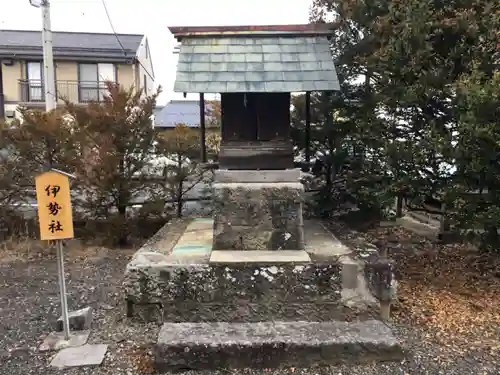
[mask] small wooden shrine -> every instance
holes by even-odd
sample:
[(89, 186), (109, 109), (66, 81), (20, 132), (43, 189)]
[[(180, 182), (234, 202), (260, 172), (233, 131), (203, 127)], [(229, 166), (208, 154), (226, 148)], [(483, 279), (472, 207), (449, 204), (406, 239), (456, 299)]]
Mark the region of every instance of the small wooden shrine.
[[(302, 208), (301, 197), (303, 188), (299, 181), (300, 172), (294, 169), (293, 150), (290, 135), (290, 119), (291, 93), (318, 91), (329, 91), (340, 90), (328, 39), (332, 26), (324, 24), (302, 25), (217, 27), (171, 27), (170, 31), (181, 43), (174, 91), (186, 93), (200, 93), (200, 108), (204, 108), (204, 93), (221, 93), (221, 143), (218, 169), (214, 186), (214, 249), (241, 250), (290, 250), (303, 248)], [(200, 118), (202, 159), (206, 162), (204, 114), (202, 109)]]

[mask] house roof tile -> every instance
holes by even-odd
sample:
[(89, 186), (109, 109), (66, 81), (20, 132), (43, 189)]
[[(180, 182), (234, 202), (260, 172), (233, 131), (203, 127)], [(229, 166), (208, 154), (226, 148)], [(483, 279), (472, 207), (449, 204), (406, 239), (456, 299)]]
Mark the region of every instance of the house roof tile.
[[(57, 58), (74, 58), (83, 57), (127, 59), (135, 58), (140, 45), (144, 38), (144, 35), (134, 34), (116, 34), (69, 32), (53, 32), (53, 44), (54, 56)], [(0, 57), (27, 57), (42, 56), (42, 37), (40, 31), (15, 30), (0, 30)]]
[[(178, 124), (182, 123), (189, 127), (199, 127), (200, 123), (200, 106), (198, 100), (171, 100), (166, 106), (159, 108), (155, 111), (155, 127), (164, 128), (173, 128)], [(206, 109), (209, 109), (210, 103), (205, 104)]]
[(227, 37), (223, 35), (208, 37), (183, 37), (180, 52), (174, 91), (191, 93), (196, 92), (214, 93), (237, 92), (290, 92), (339, 90), (339, 84), (327, 36), (274, 36), (270, 35), (258, 36)]

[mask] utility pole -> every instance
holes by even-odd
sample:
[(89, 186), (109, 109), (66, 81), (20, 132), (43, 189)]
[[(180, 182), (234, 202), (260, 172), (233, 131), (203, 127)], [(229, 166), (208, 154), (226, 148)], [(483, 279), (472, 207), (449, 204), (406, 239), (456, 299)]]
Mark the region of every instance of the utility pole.
[(30, 4), (35, 7), (41, 8), (42, 18), (42, 41), (43, 53), (44, 75), (44, 90), (46, 106), (46, 110), (50, 111), (56, 108), (57, 102), (56, 96), (55, 73), (53, 54), (53, 45), (51, 24), (50, 11), (50, 5), (49, 0), (30, 0)]
[[(44, 97), (45, 97), (46, 111), (49, 112), (55, 109), (57, 105), (55, 77), (55, 72), (53, 54), (53, 45), (51, 24), (50, 11), (50, 5), (49, 0), (29, 0), (31, 5), (37, 8), (41, 8), (42, 20), (42, 37), (43, 59)], [(53, 159), (54, 141), (51, 139), (47, 139), (47, 145), (49, 150), (48, 163), (52, 168), (53, 165)]]
[[(44, 74), (44, 89), (46, 108), (47, 113), (55, 109), (57, 105), (54, 62), (53, 55), (53, 45), (50, 12), (50, 5), (49, 0), (29, 0), (31, 5), (41, 9), (42, 17), (42, 39)], [(64, 337), (66, 341), (70, 340), (70, 335), (68, 311), (64, 267), (64, 263), (63, 244), (61, 240), (56, 240), (56, 246), (57, 250), (58, 272), (59, 284), (61, 303)], [(52, 155), (53, 151), (53, 141), (49, 140), (48, 144), (49, 150), (49, 162), (51, 168), (53, 165)]]

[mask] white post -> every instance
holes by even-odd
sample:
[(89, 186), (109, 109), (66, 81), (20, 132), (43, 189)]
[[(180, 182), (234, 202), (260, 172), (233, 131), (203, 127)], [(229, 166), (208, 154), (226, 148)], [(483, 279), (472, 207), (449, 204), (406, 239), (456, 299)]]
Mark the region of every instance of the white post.
[(45, 94), (46, 110), (50, 111), (56, 108), (57, 102), (56, 93), (55, 72), (53, 56), (53, 46), (51, 25), (50, 12), (50, 5), (49, 0), (43, 0), (41, 4), (42, 18), (43, 25), (42, 34), (43, 53), (44, 75), (44, 84)]

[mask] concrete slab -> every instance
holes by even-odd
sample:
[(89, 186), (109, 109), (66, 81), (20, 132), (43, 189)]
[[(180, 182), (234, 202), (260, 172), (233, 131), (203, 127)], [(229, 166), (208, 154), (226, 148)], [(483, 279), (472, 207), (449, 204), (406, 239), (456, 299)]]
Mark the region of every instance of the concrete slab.
[(152, 268), (162, 269), (174, 267), (184, 267), (192, 265), (208, 265), (210, 257), (210, 252), (203, 253), (193, 252), (191, 253), (175, 254), (171, 254), (166, 260), (166, 261), (159, 264), (152, 264)]
[(171, 254), (163, 261), (172, 264), (207, 264), (212, 250), (213, 236), (213, 219), (207, 218), (200, 218), (192, 221), (186, 228), (179, 238), (177, 242), (172, 249)]
[(215, 250), (211, 252), (210, 263), (212, 264), (221, 263), (225, 264), (244, 263), (272, 264), (291, 263), (310, 263), (311, 260), (308, 253), (303, 250), (282, 250), (276, 251), (254, 250), (244, 251), (219, 250)]
[(44, 340), (40, 346), (38, 351), (42, 352), (58, 350), (65, 348), (74, 347), (78, 347), (86, 344), (90, 334), (90, 331), (85, 331), (71, 332), (70, 339), (65, 341), (64, 337), (64, 333), (60, 332), (53, 332), (48, 335)]
[(410, 231), (411, 231), (420, 236), (428, 238), (433, 240), (437, 238), (439, 230), (439, 228), (429, 224), (424, 223), (408, 215), (397, 219), (396, 222), (399, 225)]
[(62, 368), (69, 367), (92, 366), (97, 366), (101, 364), (104, 359), (108, 346), (104, 344), (98, 344), (96, 345), (86, 345), (78, 347), (63, 349), (56, 355), (50, 364), (53, 367)]
[(172, 253), (197, 252), (201, 252), (203, 253), (211, 251), (213, 239), (213, 219), (195, 219), (190, 223), (173, 248)]
[(319, 258), (328, 258), (345, 256), (351, 254), (353, 251), (343, 244), (318, 220), (304, 220), (304, 230), (306, 250), (311, 256), (312, 259)]
[(184, 233), (194, 231), (207, 230), (211, 230), (213, 227), (213, 219), (211, 218), (196, 218), (191, 221), (186, 228), (184, 232)]
[(201, 245), (191, 244), (187, 245), (179, 245), (173, 248), (172, 254), (186, 254), (186, 255), (195, 253), (199, 253), (203, 254), (212, 252), (211, 251), (212, 247), (211, 245)]

